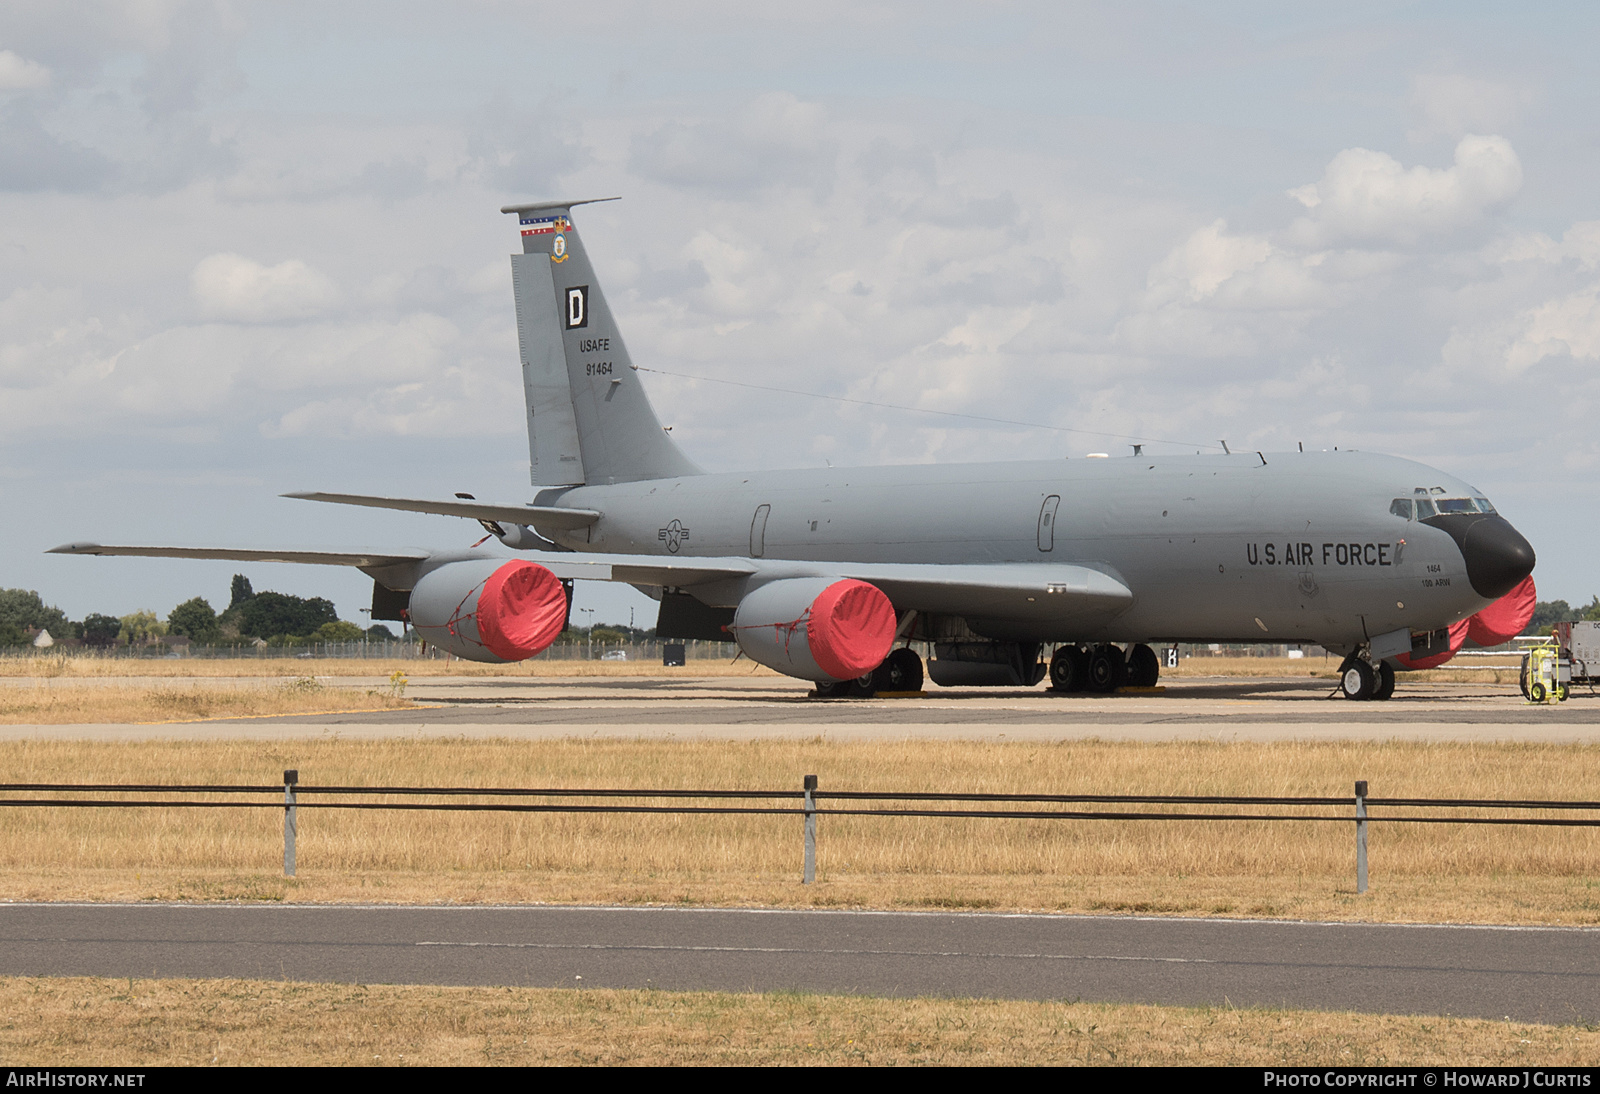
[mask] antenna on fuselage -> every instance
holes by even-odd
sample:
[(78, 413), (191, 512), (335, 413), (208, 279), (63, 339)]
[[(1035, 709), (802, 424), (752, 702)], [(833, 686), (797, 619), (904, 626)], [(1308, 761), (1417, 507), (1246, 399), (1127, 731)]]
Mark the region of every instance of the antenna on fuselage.
[(1227, 442), (1225, 440), (1221, 440), (1220, 443), (1226, 455), (1231, 455), (1231, 451), (1229, 450)]
[(1141, 456), (1143, 445), (1141, 444), (1133, 444), (1132, 447), (1134, 456)]

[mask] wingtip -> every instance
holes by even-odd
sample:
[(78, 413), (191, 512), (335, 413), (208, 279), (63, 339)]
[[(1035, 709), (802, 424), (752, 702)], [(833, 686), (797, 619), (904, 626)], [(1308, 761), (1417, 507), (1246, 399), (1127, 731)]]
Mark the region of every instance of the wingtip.
[(44, 553), (63, 554), (94, 554), (100, 545), (94, 543), (74, 542), (63, 544), (49, 549)]

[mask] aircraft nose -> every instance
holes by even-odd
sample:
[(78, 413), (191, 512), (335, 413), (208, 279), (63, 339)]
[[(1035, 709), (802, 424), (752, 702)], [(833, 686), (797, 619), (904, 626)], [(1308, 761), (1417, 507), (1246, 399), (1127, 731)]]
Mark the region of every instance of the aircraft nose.
[(1500, 598), (1530, 575), (1535, 566), (1536, 556), (1531, 544), (1503, 517), (1491, 516), (1472, 523), (1459, 541), (1471, 585), (1479, 595), (1492, 599)]

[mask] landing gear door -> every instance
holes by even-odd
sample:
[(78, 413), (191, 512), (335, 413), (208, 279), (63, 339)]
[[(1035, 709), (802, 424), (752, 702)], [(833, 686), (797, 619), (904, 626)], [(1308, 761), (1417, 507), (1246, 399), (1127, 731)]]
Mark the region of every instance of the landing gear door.
[(1061, 497), (1057, 495), (1051, 495), (1044, 500), (1038, 518), (1037, 544), (1039, 552), (1049, 552), (1053, 550), (1056, 517)]

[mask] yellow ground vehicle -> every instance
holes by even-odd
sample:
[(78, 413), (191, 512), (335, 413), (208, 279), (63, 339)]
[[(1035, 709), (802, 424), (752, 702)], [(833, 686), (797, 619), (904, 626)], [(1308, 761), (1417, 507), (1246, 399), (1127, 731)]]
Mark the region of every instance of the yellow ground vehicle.
[(1523, 655), (1519, 682), (1523, 695), (1532, 703), (1564, 702), (1568, 697), (1572, 678), (1571, 662), (1556, 640), (1553, 638), (1527, 649)]

